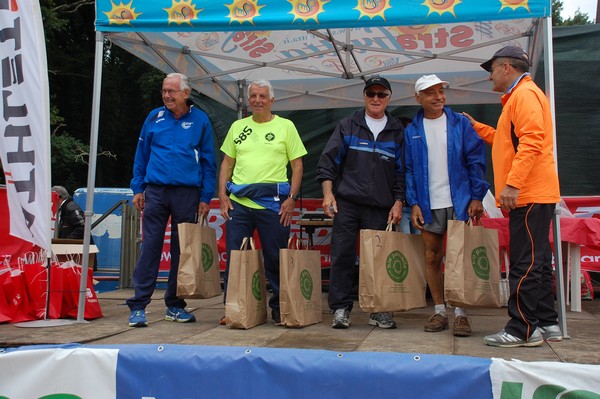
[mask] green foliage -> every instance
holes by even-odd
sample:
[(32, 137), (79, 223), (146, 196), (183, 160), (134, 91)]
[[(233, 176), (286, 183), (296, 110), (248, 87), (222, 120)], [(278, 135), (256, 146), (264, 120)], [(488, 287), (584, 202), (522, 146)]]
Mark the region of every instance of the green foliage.
[(592, 24), (593, 22), (589, 17), (587, 13), (583, 13), (578, 9), (575, 13), (573, 18), (570, 18), (563, 21), (563, 26), (567, 26), (582, 25)]
[(558, 26), (562, 25), (563, 21), (563, 19), (561, 15), (563, 9), (563, 5), (562, 1), (558, 0), (553, 0), (552, 3), (552, 25), (554, 26)]
[(592, 24), (594, 21), (590, 19), (587, 13), (582, 13), (579, 8), (577, 10), (572, 18), (568, 18), (566, 19), (562, 18), (561, 14), (563, 10), (563, 2), (560, 0), (552, 0), (552, 26), (568, 26), (581, 25)]
[(89, 147), (79, 140), (67, 134), (58, 135), (54, 134), (51, 137), (51, 157), (52, 185), (62, 185), (70, 192), (82, 186), (82, 182), (85, 182), (88, 171), (87, 162), (89, 151)]

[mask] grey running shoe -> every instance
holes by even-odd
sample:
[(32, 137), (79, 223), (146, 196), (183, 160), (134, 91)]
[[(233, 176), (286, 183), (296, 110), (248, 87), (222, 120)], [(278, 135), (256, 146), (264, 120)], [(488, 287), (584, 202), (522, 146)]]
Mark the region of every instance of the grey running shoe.
[(562, 341), (563, 337), (561, 329), (559, 325), (555, 323), (555, 325), (546, 326), (542, 327), (538, 327), (545, 341), (556, 342)]
[(381, 312), (379, 313), (371, 313), (369, 320), (369, 325), (375, 326), (384, 329), (394, 329), (397, 327), (395, 322), (392, 317), (392, 312)]
[(545, 342), (540, 331), (537, 327), (529, 339), (525, 339), (519, 338), (508, 333), (504, 329), (497, 333), (492, 335), (484, 336), (484, 343), (490, 346), (511, 348), (514, 347), (533, 347), (542, 345)]
[(349, 317), (350, 312), (347, 307), (343, 308), (337, 309), (334, 312), (334, 317), (332, 323), (332, 328), (339, 329), (345, 329), (349, 327), (350, 326), (350, 322)]

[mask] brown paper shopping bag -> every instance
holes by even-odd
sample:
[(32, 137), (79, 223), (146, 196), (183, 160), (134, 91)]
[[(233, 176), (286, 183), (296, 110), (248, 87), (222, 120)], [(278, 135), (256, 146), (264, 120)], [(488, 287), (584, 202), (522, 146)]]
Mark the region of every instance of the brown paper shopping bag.
[[(248, 329), (266, 322), (267, 318), (267, 295), (262, 252), (255, 249), (253, 238), (244, 238), (240, 250), (231, 250), (225, 311), (226, 325), (231, 328)], [(247, 248), (250, 242), (250, 249)]]
[(215, 230), (208, 226), (207, 218), (202, 217), (199, 223), (178, 223), (178, 228), (180, 247), (180, 258), (177, 277), (177, 296), (181, 298), (209, 298), (221, 295), (222, 292), (220, 278), (218, 250)]
[(498, 233), (496, 229), (488, 229), (481, 226), (474, 226), (461, 221), (449, 220), (448, 224), (444, 281), (445, 300), (453, 306), (466, 307), (500, 307), (500, 266)]
[(282, 324), (288, 327), (301, 327), (322, 322), (321, 268), (320, 250), (299, 249), (297, 239), (290, 250), (290, 241), (287, 249), (280, 249), (280, 307)]
[(360, 231), (359, 292), (359, 305), (362, 310), (369, 312), (386, 312), (407, 310), (426, 306), (426, 300), (425, 296), (426, 284), (424, 274), (424, 251), (421, 236), (391, 231), (391, 223), (385, 231), (365, 229)]

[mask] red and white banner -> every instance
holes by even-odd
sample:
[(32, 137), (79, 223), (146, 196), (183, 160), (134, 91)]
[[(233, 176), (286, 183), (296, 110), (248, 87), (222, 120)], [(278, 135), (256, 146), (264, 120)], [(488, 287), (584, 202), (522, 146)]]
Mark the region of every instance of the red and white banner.
[(35, 244), (49, 251), (51, 238), (50, 216), (50, 137), (49, 98), (45, 43), (40, 7), (37, 0), (0, 0), (0, 92), (0, 156), (6, 179), (10, 213), (10, 233), (14, 236)]

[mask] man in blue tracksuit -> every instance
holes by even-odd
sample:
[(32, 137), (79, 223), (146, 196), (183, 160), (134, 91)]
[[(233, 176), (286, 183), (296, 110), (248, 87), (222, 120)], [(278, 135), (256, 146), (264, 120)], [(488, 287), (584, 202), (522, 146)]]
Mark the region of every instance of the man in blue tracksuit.
[[(352, 288), (356, 273), (357, 238), (361, 229), (385, 230), (387, 223), (398, 223), (401, 218), (404, 199), (403, 139), (403, 125), (385, 111), (392, 93), (390, 84), (384, 77), (374, 76), (366, 81), (363, 93), (365, 107), (339, 122), (322, 153), (317, 166), (317, 178), (323, 188), (323, 211), (333, 219), (331, 246), (331, 266), (328, 302), (334, 314), (332, 328), (348, 328), (350, 324), (349, 314), (353, 307)], [(369, 324), (382, 328), (396, 328), (391, 312), (371, 313)]]
[[(447, 220), (466, 220), (480, 216), (483, 211), (482, 201), (489, 187), (485, 179), (485, 145), (471, 126), (467, 118), (445, 106), (446, 101), (445, 86), (449, 83), (441, 80), (435, 75), (425, 75), (418, 79), (415, 85), (415, 99), (422, 107), (405, 131), (406, 200), (412, 208), (412, 224), (421, 230), (425, 251), (425, 275), (434, 303), (434, 313), (423, 328), (427, 332), (441, 332), (449, 327), (443, 295), (442, 261), (443, 255), (443, 237), (447, 230)], [(453, 334), (457, 336), (469, 336), (472, 331), (464, 309), (455, 308)]]
[(133, 279), (135, 294), (126, 301), (130, 309), (129, 327), (147, 327), (145, 308), (149, 304), (156, 284), (167, 222), (171, 217), (171, 265), (164, 299), (167, 307), (165, 319), (178, 322), (195, 322), (195, 316), (185, 310), (186, 302), (176, 296), (177, 276), (180, 253), (177, 223), (198, 221), (198, 214), (208, 215), (216, 183), (216, 166), (212, 126), (206, 114), (188, 103), (191, 90), (188, 77), (178, 73), (171, 73), (164, 79), (161, 92), (164, 105), (150, 112), (142, 128), (135, 156), (131, 186), (134, 194), (133, 203), (138, 210), (143, 211), (143, 243), (140, 256), (134, 270)]

